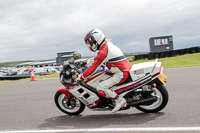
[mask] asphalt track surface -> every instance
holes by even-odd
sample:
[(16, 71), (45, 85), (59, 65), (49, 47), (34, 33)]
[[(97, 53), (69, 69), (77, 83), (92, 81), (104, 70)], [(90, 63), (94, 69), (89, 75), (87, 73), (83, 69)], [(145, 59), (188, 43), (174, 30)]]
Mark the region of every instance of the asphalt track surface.
[(92, 111), (86, 108), (82, 114), (77, 116), (70, 116), (65, 114), (58, 110), (54, 103), (54, 94), (61, 85), (59, 82), (58, 78), (52, 79), (46, 79), (35, 81), (21, 81), (6, 83), (0, 83), (0, 132), (4, 133), (10, 131), (20, 132), (24, 131), (29, 132), (96, 132), (113, 132), (119, 130), (118, 132), (126, 132), (125, 128), (126, 129), (130, 129), (127, 132), (143, 132), (144, 130), (156, 132), (166, 131), (187, 132), (200, 132), (200, 66), (198, 67), (166, 69), (164, 71), (168, 78), (166, 86), (169, 92), (169, 101), (167, 106), (161, 112), (148, 114), (140, 112), (134, 108), (125, 111), (121, 111), (114, 114), (108, 111)]

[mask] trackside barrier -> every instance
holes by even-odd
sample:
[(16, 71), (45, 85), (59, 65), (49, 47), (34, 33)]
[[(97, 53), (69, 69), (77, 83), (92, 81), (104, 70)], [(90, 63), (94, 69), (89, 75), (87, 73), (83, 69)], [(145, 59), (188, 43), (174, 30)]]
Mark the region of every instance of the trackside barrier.
[(199, 53), (200, 51), (200, 46), (196, 46), (198, 47), (194, 47), (182, 49), (174, 50), (162, 52), (153, 52), (146, 54), (144, 54), (136, 55), (132, 57), (132, 61), (134, 61), (142, 59), (146, 59), (146, 58), (150, 60), (153, 59), (159, 58), (172, 57), (178, 55), (191, 54), (195, 53)]
[(28, 75), (14, 75), (10, 76), (0, 76), (0, 80), (17, 80), (25, 78), (30, 78), (32, 76)]

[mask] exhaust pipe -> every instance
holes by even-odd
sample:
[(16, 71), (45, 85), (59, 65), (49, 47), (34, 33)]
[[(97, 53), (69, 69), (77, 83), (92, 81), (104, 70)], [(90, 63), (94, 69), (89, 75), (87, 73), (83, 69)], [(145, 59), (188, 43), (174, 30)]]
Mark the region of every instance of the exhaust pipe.
[(130, 102), (130, 106), (133, 107), (146, 104), (150, 103), (155, 102), (157, 101), (157, 97), (155, 96), (145, 99), (136, 101), (135, 100)]

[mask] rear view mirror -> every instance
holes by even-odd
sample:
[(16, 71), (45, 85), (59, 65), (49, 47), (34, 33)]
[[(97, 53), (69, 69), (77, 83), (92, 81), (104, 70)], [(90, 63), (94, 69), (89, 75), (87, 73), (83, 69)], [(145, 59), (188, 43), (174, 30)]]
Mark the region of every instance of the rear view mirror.
[(80, 59), (81, 58), (81, 54), (77, 53), (78, 54), (73, 54), (73, 57), (76, 61), (76, 59)]

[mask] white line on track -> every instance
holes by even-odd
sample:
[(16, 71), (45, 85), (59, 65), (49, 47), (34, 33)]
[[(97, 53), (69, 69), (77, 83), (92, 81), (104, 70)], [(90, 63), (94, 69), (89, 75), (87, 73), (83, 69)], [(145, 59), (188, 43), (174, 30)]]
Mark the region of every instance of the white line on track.
[(58, 133), (71, 132), (69, 133), (74, 132), (116, 132), (114, 131), (119, 132), (128, 132), (133, 131), (150, 132), (167, 131), (167, 132), (176, 131), (185, 132), (189, 131), (192, 132), (196, 131), (194, 132), (200, 131), (200, 127), (153, 127), (151, 128), (100, 128), (92, 129), (88, 128), (82, 129), (60, 129), (44, 130), (25, 130), (9, 131), (0, 131), (0, 133), (49, 133), (56, 132)]

